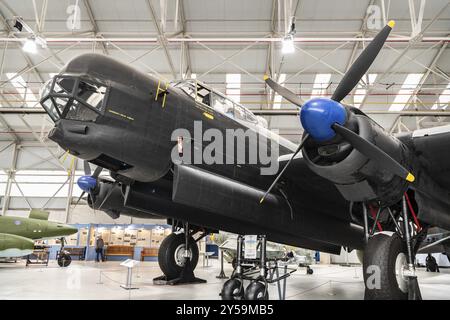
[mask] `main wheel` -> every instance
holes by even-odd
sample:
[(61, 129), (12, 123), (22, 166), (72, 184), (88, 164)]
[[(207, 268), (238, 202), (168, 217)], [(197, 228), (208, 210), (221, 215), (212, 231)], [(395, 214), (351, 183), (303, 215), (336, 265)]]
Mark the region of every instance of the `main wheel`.
[[(184, 233), (176, 234), (177, 233), (172, 233), (163, 240), (160, 246), (158, 254), (158, 262), (161, 269), (168, 279), (173, 279), (179, 276), (185, 264), (185, 258), (184, 258), (186, 250)], [(192, 237), (189, 240), (189, 255), (192, 267), (192, 269), (195, 269), (199, 256), (198, 246)]]
[(307, 273), (308, 275), (312, 275), (313, 273), (313, 269), (308, 266), (307, 267)]
[(269, 296), (268, 291), (264, 283), (256, 281), (252, 281), (246, 289), (245, 292), (245, 300), (268, 300)]
[(230, 279), (225, 282), (223, 286), (221, 294), (222, 300), (243, 300), (244, 296), (244, 291), (242, 283), (240, 280), (235, 278), (236, 279)]
[(391, 235), (384, 233), (379, 233), (370, 238), (364, 252), (363, 267), (363, 271), (366, 290), (365, 299), (372, 300), (406, 300), (408, 296), (408, 281), (403, 272), (408, 265), (407, 258), (407, 250), (405, 242), (401, 239), (399, 235), (395, 233)]
[(59, 256), (57, 262), (60, 267), (68, 267), (71, 263), (71, 259), (70, 255), (63, 254), (59, 254), (61, 255)]

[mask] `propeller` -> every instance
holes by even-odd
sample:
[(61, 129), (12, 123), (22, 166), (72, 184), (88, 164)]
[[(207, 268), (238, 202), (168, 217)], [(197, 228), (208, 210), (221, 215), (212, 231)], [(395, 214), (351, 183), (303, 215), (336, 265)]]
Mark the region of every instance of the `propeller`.
[(363, 51), (345, 74), (332, 96), (331, 99), (335, 101), (339, 102), (349, 94), (367, 71), (381, 50), (388, 36), (395, 24), (395, 22), (391, 20), (374, 38), (370, 43)]
[(416, 179), (412, 174), (395, 160), (382, 150), (373, 144), (363, 138), (354, 132), (350, 130), (343, 126), (336, 123), (332, 126), (335, 131), (339, 134), (347, 141), (356, 149), (370, 159), (377, 162), (382, 163), (387, 170), (408, 181), (412, 182)]
[(295, 157), (300, 151), (305, 143), (309, 137), (309, 135), (307, 132), (303, 137), (301, 142), (300, 144), (292, 156), (283, 168), (281, 172), (280, 172), (272, 183), (271, 185), (260, 200), (260, 203), (262, 203), (267, 195), (269, 194), (272, 189), (276, 184), (283, 174)]
[(290, 102), (299, 107), (301, 107), (303, 103), (303, 101), (294, 93), (288, 89), (282, 86), (273, 80), (267, 75), (265, 75), (264, 78), (265, 81), (269, 86), (271, 88), (281, 96)]
[(99, 166), (95, 169), (93, 174), (91, 176), (91, 169), (88, 161), (85, 160), (83, 163), (85, 175), (80, 177), (77, 181), (77, 184), (83, 191), (79, 198), (78, 199), (75, 205), (76, 206), (85, 194), (88, 193), (91, 197), (92, 201), (93, 200), (93, 196), (92, 192), (96, 187), (98, 183), (98, 178), (103, 168)]
[(409, 182), (413, 182), (415, 179), (414, 175), (382, 150), (370, 142), (359, 136), (359, 135), (345, 127), (349, 114), (349, 109), (340, 103), (355, 87), (369, 68), (379, 53), (388, 36), (395, 24), (394, 20), (390, 22), (377, 34), (372, 41), (363, 51), (346, 73), (332, 95), (331, 99), (323, 98), (314, 98), (304, 103), (301, 100), (295, 93), (273, 81), (268, 75), (264, 76), (265, 83), (281, 96), (300, 108), (300, 119), (306, 134), (304, 138), (292, 157), (276, 178), (262, 198), (261, 203), (264, 199), (278, 181), (297, 153), (303, 148), (305, 141), (309, 138), (317, 142), (323, 142), (330, 141), (338, 134), (360, 152), (370, 159), (377, 162), (386, 169)]

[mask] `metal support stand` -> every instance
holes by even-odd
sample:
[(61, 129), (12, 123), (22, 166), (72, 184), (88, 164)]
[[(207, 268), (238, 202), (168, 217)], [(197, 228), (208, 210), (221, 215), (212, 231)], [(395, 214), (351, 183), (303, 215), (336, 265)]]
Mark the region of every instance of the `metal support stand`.
[(220, 250), (221, 256), (220, 258), (221, 262), (221, 269), (220, 274), (215, 278), (222, 279), (226, 279), (229, 277), (227, 276), (226, 275), (224, 271), (224, 261), (223, 252), (224, 251)]
[(405, 275), (408, 279), (408, 300), (422, 300), (420, 290), (417, 279), (417, 276), (415, 272), (414, 259), (412, 246), (411, 239), (411, 234), (409, 228), (408, 210), (405, 196), (403, 196), (402, 201), (402, 208), (404, 228), (404, 232), (407, 249), (408, 257), (408, 270), (405, 270)]
[(237, 242), (237, 263), (235, 273), (237, 275), (241, 275), (242, 273), (242, 265), (241, 267), (242, 261), (242, 251), (244, 238), (242, 235), (238, 235)]
[[(284, 269), (284, 272), (282, 276), (283, 277), (282, 280), (280, 281), (277, 281), (277, 285), (279, 297), (279, 300), (285, 300), (286, 296), (286, 279), (288, 278), (283, 276), (285, 276), (288, 273), (287, 269), (287, 265), (285, 265), (283, 271)], [(280, 278), (278, 267), (278, 262), (275, 270), (277, 278)], [(282, 281), (283, 283), (282, 289), (280, 282)]]
[(260, 274), (261, 278), (265, 278), (267, 274), (266, 263), (266, 237), (265, 235), (261, 235), (260, 238), (261, 249), (260, 258)]
[(128, 290), (140, 289), (132, 286), (132, 267), (128, 267), (127, 270), (127, 274), (126, 283), (125, 285), (121, 285), (119, 286), (125, 289)]
[(237, 241), (236, 268), (228, 281), (232, 281), (232, 279), (239, 279), (242, 286), (241, 290), (243, 291), (244, 281), (249, 281), (250, 283), (246, 290), (257, 282), (264, 284), (265, 289), (264, 296), (268, 299), (268, 288), (269, 284), (277, 283), (278, 291), (280, 300), (284, 300), (286, 296), (286, 280), (296, 269), (288, 268), (286, 264), (283, 267), (284, 274), (280, 274), (279, 259), (268, 259), (266, 254), (267, 250), (267, 239), (265, 235), (258, 235), (257, 237), (259, 252), (259, 257), (256, 255), (251, 258), (243, 257), (244, 236), (239, 235)]

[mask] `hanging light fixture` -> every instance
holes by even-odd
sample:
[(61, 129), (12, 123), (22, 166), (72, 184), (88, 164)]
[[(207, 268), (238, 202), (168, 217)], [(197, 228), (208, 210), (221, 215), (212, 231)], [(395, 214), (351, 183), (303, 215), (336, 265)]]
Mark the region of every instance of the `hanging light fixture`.
[(28, 53), (35, 54), (37, 53), (37, 47), (36, 42), (34, 38), (28, 38), (24, 43), (22, 47), (22, 49), (23, 51)]
[(285, 36), (282, 41), (282, 53), (285, 54), (289, 54), (295, 52), (294, 40), (292, 35), (290, 34), (289, 34)]
[(294, 40), (294, 36), (296, 32), (295, 27), (295, 16), (294, 16), (292, 17), (291, 18), (291, 23), (289, 32), (286, 34), (282, 41), (282, 53), (285, 54), (289, 54), (295, 52)]

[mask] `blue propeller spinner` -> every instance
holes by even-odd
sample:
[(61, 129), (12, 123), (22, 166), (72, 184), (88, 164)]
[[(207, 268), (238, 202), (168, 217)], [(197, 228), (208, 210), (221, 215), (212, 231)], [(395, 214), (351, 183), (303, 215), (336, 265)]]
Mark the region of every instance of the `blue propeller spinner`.
[(313, 139), (320, 142), (332, 139), (337, 133), (332, 129), (332, 125), (336, 123), (344, 125), (346, 118), (346, 109), (340, 103), (330, 99), (322, 98), (313, 98), (306, 102), (302, 107), (300, 111), (300, 120), (304, 129), (306, 130)]
[(84, 175), (86, 176), (81, 176), (77, 181), (77, 185), (85, 192), (89, 192), (96, 187), (97, 183), (97, 179), (94, 177), (90, 175)]

